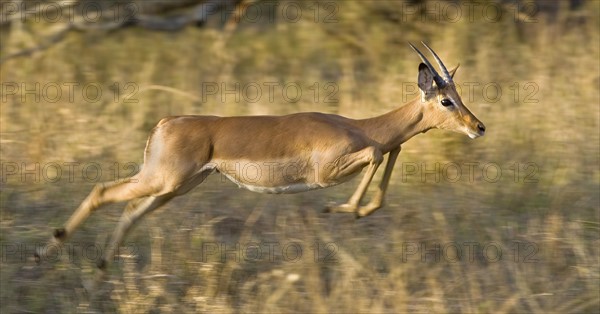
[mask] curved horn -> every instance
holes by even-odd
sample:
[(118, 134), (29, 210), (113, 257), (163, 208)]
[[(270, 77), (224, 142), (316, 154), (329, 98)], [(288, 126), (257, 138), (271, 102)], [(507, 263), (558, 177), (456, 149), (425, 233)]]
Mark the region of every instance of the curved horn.
[(434, 58), (442, 71), (443, 76), (444, 74), (444, 79), (448, 82), (452, 82), (452, 78), (450, 74), (445, 66), (441, 60), (438, 56), (433, 50), (433, 49), (429, 47), (426, 43), (422, 41), (421, 43), (431, 52)]
[(446, 85), (446, 81), (439, 75), (435, 69), (422, 53), (411, 43), (409, 41), (409, 44), (413, 50), (417, 53), (425, 65), (429, 68), (433, 75), (433, 78), (435, 82), (438, 87), (442, 87)]

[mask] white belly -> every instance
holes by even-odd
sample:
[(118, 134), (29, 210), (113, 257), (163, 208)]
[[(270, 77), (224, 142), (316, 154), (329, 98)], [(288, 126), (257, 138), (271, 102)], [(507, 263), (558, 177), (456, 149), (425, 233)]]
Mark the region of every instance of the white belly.
[(216, 169), (220, 174), (236, 184), (241, 188), (260, 193), (281, 194), (287, 194), (303, 192), (318, 189), (325, 188), (339, 184), (349, 180), (361, 171), (339, 178), (330, 178), (326, 175), (321, 175), (328, 172), (327, 168), (317, 162), (309, 163), (303, 163), (296, 161), (277, 161), (257, 162), (242, 160), (214, 160), (213, 162), (204, 166), (203, 168), (210, 169)]
[(222, 174), (226, 177), (231, 181), (237, 184), (239, 188), (244, 188), (253, 192), (272, 194), (290, 194), (304, 192), (312, 190), (324, 188), (331, 185), (323, 185), (315, 183), (310, 184), (306, 183), (294, 183), (287, 185), (283, 185), (271, 187), (262, 186), (258, 185), (254, 185), (238, 181), (235, 177), (226, 174)]

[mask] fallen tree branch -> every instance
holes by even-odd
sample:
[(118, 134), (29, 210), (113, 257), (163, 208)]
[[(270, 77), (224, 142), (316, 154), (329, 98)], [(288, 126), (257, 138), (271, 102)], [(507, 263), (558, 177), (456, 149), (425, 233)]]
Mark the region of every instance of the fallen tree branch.
[[(70, 22), (57, 23), (60, 29), (56, 32), (42, 39), (35, 47), (27, 48), (0, 58), (0, 64), (12, 59), (31, 55), (36, 52), (42, 51), (63, 40), (68, 32), (73, 30), (85, 32), (90, 31), (112, 31), (127, 27), (138, 27), (158, 31), (177, 31), (191, 24), (203, 25), (211, 15), (233, 4), (248, 3), (248, 1), (236, 0), (208, 0), (191, 8), (185, 13), (171, 16), (151, 15), (142, 14), (125, 4), (124, 15), (117, 17), (121, 19), (115, 21), (89, 22), (81, 16), (65, 16)], [(19, 2), (15, 2), (16, 11), (4, 12), (0, 25), (8, 25), (16, 21), (25, 22), (27, 16), (34, 16), (41, 13), (55, 12), (77, 6), (81, 1), (69, 0), (37, 5), (32, 9), (27, 9), (28, 14), (23, 14), (24, 6)], [(225, 25), (225, 32), (230, 33), (232, 19), (239, 19), (240, 9), (236, 6), (231, 18)]]

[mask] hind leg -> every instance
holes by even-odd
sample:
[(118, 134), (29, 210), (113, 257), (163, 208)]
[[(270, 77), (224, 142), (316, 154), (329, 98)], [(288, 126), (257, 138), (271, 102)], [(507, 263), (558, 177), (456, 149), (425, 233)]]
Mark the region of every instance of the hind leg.
[(145, 215), (162, 206), (176, 196), (185, 194), (194, 187), (203, 182), (213, 170), (205, 170), (185, 182), (172, 191), (158, 196), (151, 196), (143, 199), (130, 202), (125, 211), (120, 218), (118, 224), (102, 257), (98, 264), (99, 271), (96, 281), (100, 281), (105, 275), (105, 270), (113, 260), (114, 256), (129, 230)]
[(71, 236), (76, 229), (91, 215), (91, 213), (103, 205), (110, 203), (125, 201), (149, 195), (152, 193), (152, 187), (139, 181), (139, 174), (133, 177), (122, 181), (97, 184), (68, 220), (63, 227), (55, 230), (47, 246), (35, 252), (35, 258), (38, 263), (43, 255), (51, 255), (67, 238)]
[(146, 214), (162, 206), (175, 196), (172, 192), (164, 195), (147, 197), (138, 202), (133, 206), (125, 211), (120, 218), (117, 226), (105, 250), (101, 259), (98, 263), (98, 267), (102, 272), (108, 267), (120, 245), (128, 231)]

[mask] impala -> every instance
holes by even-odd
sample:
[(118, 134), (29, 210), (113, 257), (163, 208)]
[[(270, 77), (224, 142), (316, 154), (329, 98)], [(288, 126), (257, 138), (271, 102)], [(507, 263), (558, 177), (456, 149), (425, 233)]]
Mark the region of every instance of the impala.
[[(358, 217), (367, 216), (382, 206), (392, 171), (402, 144), (415, 135), (435, 128), (453, 130), (474, 138), (484, 135), (485, 127), (463, 103), (456, 90), (453, 79), (456, 68), (449, 72), (435, 52), (423, 42), (441, 69), (441, 76), (420, 51), (410, 44), (422, 61), (418, 68), (418, 83), (420, 97), (388, 113), (372, 118), (357, 120), (337, 115), (314, 112), (292, 114), (283, 116), (246, 116), (228, 117), (206, 116), (175, 116), (162, 119), (149, 135), (144, 153), (144, 163), (140, 172), (129, 179), (96, 185), (91, 192), (62, 228), (55, 230), (51, 241), (54, 247), (63, 242), (99, 207), (108, 203), (132, 200), (127, 206), (98, 265), (101, 270), (105, 269), (128, 231), (142, 216), (163, 205), (176, 196), (183, 195), (202, 182), (213, 172), (220, 172), (241, 187), (260, 193), (295, 193), (333, 186), (347, 181), (366, 169), (357, 189), (345, 204), (327, 207), (327, 211), (353, 213)], [(389, 153), (388, 161), (374, 197), (367, 205), (359, 205), (384, 156)], [(40, 254), (36, 252), (36, 260), (40, 260)], [(248, 169), (254, 170), (248, 175)]]

